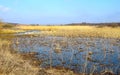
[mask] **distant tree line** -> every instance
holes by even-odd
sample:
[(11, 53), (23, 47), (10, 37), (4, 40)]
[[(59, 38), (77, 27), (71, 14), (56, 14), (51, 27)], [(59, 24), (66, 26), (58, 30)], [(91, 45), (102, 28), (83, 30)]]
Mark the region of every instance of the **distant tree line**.
[(71, 25), (71, 26), (75, 25), (80, 26), (86, 26), (84, 25), (91, 26), (97, 26), (102, 27), (106, 26), (113, 27), (120, 27), (120, 23), (88, 23), (85, 22), (81, 23), (77, 23), (65, 24), (67, 25)]

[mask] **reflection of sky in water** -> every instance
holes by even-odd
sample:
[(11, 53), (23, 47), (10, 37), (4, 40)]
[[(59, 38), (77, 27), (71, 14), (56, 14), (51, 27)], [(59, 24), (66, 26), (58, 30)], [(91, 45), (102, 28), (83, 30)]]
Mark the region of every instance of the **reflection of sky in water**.
[[(27, 37), (18, 37), (19, 45), (15, 45), (15, 43), (13, 46), (22, 52), (27, 52), (31, 51), (40, 53), (39, 54), (38, 57), (43, 60), (44, 60), (43, 64), (40, 66), (45, 67), (49, 65), (50, 65), (50, 59), (52, 59), (52, 66), (64, 66), (64, 67), (72, 69), (77, 71), (78, 72), (82, 72), (84, 67), (84, 65), (86, 62), (86, 55), (88, 52), (88, 56), (92, 59), (87, 61), (87, 72), (91, 72), (90, 71), (89, 69), (94, 68), (92, 67), (96, 66), (96, 72), (100, 72), (105, 69), (107, 68), (109, 69), (113, 69), (114, 72), (116, 72), (116, 68), (118, 67), (119, 69), (119, 62), (120, 62), (118, 58), (120, 57), (120, 43), (119, 39), (117, 42), (115, 39), (102, 39), (96, 38), (98, 39), (82, 38), (75, 38), (69, 39), (71, 38), (55, 37), (31, 37), (33, 38)], [(62, 51), (59, 53), (54, 52), (54, 49), (56, 46), (56, 44), (60, 44), (60, 47)], [(91, 56), (90, 54), (89, 56), (89, 52), (92, 52)], [(62, 40), (63, 42), (62, 44), (61, 42)], [(67, 43), (66, 47), (65, 46)], [(53, 48), (51, 48), (52, 46)]]

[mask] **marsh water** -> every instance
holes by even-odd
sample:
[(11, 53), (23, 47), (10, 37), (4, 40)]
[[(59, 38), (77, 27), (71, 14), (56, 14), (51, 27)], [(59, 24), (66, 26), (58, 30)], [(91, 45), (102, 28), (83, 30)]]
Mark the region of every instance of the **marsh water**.
[(106, 70), (111, 71), (116, 74), (119, 73), (120, 73), (120, 39), (114, 39), (96, 38), (83, 38), (75, 37), (77, 38), (67, 37), (43, 36), (37, 35), (39, 36), (19, 36), (13, 39), (13, 47), (21, 52), (38, 52), (39, 54), (35, 56), (37, 57), (41, 60), (42, 60), (40, 67), (46, 68), (47, 67), (61, 67), (68, 68), (78, 73), (98, 73), (102, 72)]

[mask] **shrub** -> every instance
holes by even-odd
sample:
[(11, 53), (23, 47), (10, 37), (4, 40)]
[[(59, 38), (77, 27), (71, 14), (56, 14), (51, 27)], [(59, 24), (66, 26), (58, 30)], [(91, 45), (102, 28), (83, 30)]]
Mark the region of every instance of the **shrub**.
[(15, 26), (11, 24), (5, 24), (1, 27), (6, 28), (13, 28)]

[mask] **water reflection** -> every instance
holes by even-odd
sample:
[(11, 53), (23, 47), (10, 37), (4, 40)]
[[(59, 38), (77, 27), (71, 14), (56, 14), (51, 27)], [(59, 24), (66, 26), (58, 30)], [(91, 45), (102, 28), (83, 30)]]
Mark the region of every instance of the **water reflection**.
[[(20, 36), (22, 37), (18, 37), (14, 38), (14, 42), (13, 46), (16, 50), (16, 48), (21, 52), (37, 52), (40, 54), (36, 56), (42, 60), (43, 60), (43, 63), (39, 66), (42, 67), (46, 67), (50, 66), (54, 67), (58, 66), (62, 66), (66, 68), (69, 68), (77, 72), (83, 73), (84, 72), (89, 73), (93, 72), (94, 73), (99, 73), (107, 69), (107, 70), (111, 70), (115, 73), (116, 73), (120, 72), (120, 63), (119, 65), (120, 59), (120, 40), (118, 39), (109, 39), (91, 38), (76, 38), (58, 37), (42, 37), (38, 36), (34, 37), (24, 36)], [(19, 42), (17, 45), (16, 42)]]

